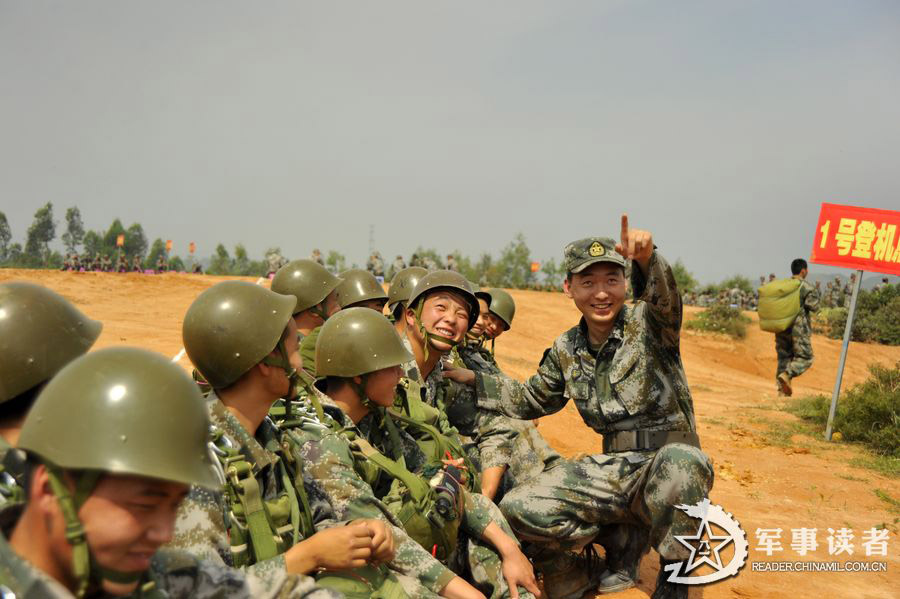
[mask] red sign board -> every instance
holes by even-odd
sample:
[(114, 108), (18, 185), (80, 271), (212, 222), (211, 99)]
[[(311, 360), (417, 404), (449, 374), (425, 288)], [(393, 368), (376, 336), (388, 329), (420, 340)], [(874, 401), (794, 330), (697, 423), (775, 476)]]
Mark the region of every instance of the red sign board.
[(867, 271), (900, 275), (900, 212), (824, 203), (821, 208), (811, 255), (811, 262)]
[(535, 273), (539, 271), (540, 269), (540, 263), (538, 262), (531, 262), (530, 268), (531, 272)]
[(194, 243), (193, 241), (189, 243), (189, 252), (190, 254), (194, 254), (196, 249), (195, 241)]
[(117, 237), (116, 243), (117, 247), (123, 247), (124, 245), (125, 239), (125, 235), (120, 233)]

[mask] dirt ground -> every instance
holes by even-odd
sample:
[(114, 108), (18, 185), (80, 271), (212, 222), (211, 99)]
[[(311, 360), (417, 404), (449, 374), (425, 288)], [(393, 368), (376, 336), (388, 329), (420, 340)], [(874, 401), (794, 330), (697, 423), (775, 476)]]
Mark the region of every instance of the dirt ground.
[[(738, 519), (750, 543), (750, 557), (738, 577), (691, 590), (691, 596), (712, 599), (736, 597), (900, 597), (900, 541), (897, 537), (898, 510), (875, 493), (900, 499), (900, 482), (849, 462), (865, 455), (857, 446), (824, 442), (819, 431), (814, 437), (800, 431), (799, 419), (780, 410), (774, 387), (775, 357), (773, 337), (751, 324), (745, 341), (685, 331), (681, 339), (684, 361), (692, 390), (702, 445), (715, 464), (716, 480), (710, 499)], [(105, 323), (97, 347), (132, 344), (175, 357), (181, 350), (181, 318), (196, 295), (222, 278), (209, 276), (173, 274), (157, 275), (0, 270), (0, 280), (28, 280), (49, 286), (80, 306), (86, 314)], [(578, 312), (562, 294), (512, 290), (518, 308), (513, 329), (496, 342), (499, 363), (510, 376), (523, 379), (534, 372), (542, 354), (556, 336), (577, 322)], [(848, 556), (828, 556), (827, 529), (853, 528), (855, 551), (849, 561), (887, 561), (887, 572), (780, 573), (751, 571), (751, 561), (847, 561)], [(586, 427), (571, 404), (559, 413), (542, 419), (539, 430), (555, 448), (567, 456), (600, 451), (601, 437)], [(816, 335), (813, 340), (815, 364), (795, 383), (795, 396), (832, 392), (841, 343)], [(892, 365), (900, 360), (900, 348), (852, 343), (844, 376), (844, 389), (865, 379), (869, 363)], [(860, 544), (862, 531), (884, 524), (891, 530), (887, 557), (866, 557)], [(650, 596), (658, 568), (658, 558), (652, 551), (642, 562), (638, 587), (613, 596), (628, 599)], [(791, 551), (791, 528), (817, 528), (820, 548), (803, 558)], [(782, 528), (783, 551), (770, 558), (757, 551), (756, 528)], [(686, 319), (697, 310), (688, 307)], [(187, 357), (179, 362), (189, 369)]]

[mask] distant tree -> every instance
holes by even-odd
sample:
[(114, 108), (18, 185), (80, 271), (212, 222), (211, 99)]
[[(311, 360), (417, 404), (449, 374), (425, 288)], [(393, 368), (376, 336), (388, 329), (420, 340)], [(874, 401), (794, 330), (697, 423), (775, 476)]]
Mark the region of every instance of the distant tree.
[(131, 257), (136, 256), (142, 256), (147, 253), (148, 242), (142, 226), (138, 223), (134, 223), (129, 227), (125, 233), (125, 243), (124, 248), (127, 256)]
[(28, 259), (35, 265), (39, 265), (46, 261), (49, 256), (49, 242), (53, 240), (55, 236), (55, 224), (53, 220), (53, 212), (52, 203), (49, 202), (36, 211), (32, 225), (28, 229), (26, 238), (25, 253)]
[(92, 258), (95, 255), (102, 252), (103, 248), (103, 239), (101, 235), (95, 231), (90, 230), (85, 233), (83, 240), (83, 248), (85, 253)]
[(522, 233), (518, 233), (510, 243), (502, 251), (498, 263), (501, 275), (500, 282), (501, 286), (520, 288), (526, 287), (533, 279), (534, 275), (531, 271), (531, 263), (530, 250)]
[(251, 261), (244, 245), (239, 243), (234, 247), (234, 259), (232, 263), (231, 274), (243, 276), (247, 276), (251, 274)]
[(544, 284), (553, 286), (557, 290), (561, 289), (562, 280), (565, 276), (564, 268), (560, 263), (559, 265), (553, 257), (543, 262), (540, 272), (541, 272), (543, 276)]
[(719, 285), (719, 289), (732, 289), (736, 287), (741, 290), (748, 293), (753, 293), (754, 289), (753, 285), (747, 277), (740, 275), (736, 275), (725, 280)]
[(473, 281), (483, 286), (495, 286), (499, 284), (497, 270), (493, 256), (490, 253), (484, 252), (479, 257), (478, 261), (473, 268), (474, 272), (474, 276)]
[(118, 236), (127, 233), (119, 218), (115, 218), (103, 238), (104, 245), (103, 252), (107, 254), (111, 254), (117, 250), (117, 240)]
[(175, 255), (168, 259), (168, 268), (170, 272), (185, 272), (185, 267), (184, 262), (180, 256)]
[(6, 215), (0, 210), (0, 262), (6, 261), (9, 255), (9, 242), (13, 239)]
[(22, 245), (18, 243), (13, 243), (7, 247), (7, 252), (6, 263), (10, 265), (19, 265), (23, 263), (24, 257)]
[(207, 269), (207, 273), (218, 275), (226, 275), (231, 274), (232, 262), (231, 258), (224, 245), (219, 243), (216, 248), (213, 256)]
[(152, 244), (149, 253), (144, 261), (144, 265), (145, 269), (155, 269), (157, 261), (160, 255), (166, 258), (166, 251), (165, 242), (160, 238), (156, 238)]
[(672, 266), (674, 276), (679, 289), (682, 293), (694, 291), (699, 284), (698, 282), (691, 272), (689, 272), (681, 260), (679, 258)]
[(339, 273), (346, 269), (346, 257), (341, 253), (334, 250), (329, 250), (325, 262), (332, 272)]
[(81, 215), (78, 207), (71, 207), (67, 209), (65, 216), (67, 225), (66, 230), (61, 237), (66, 249), (69, 254), (78, 252), (78, 247), (82, 244), (85, 233)]

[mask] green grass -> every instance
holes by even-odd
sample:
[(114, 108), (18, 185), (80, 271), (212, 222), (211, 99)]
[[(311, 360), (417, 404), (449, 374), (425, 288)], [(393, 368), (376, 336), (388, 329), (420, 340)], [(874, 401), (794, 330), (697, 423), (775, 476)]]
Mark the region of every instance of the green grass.
[(900, 514), (900, 501), (890, 496), (890, 494), (880, 489), (874, 489), (874, 494), (882, 501), (888, 505), (889, 509), (892, 513), (896, 513)]
[(710, 332), (727, 335), (734, 338), (741, 339), (746, 338), (746, 326), (752, 321), (739, 310), (722, 304), (714, 304), (705, 310), (699, 313), (684, 325), (689, 329)]

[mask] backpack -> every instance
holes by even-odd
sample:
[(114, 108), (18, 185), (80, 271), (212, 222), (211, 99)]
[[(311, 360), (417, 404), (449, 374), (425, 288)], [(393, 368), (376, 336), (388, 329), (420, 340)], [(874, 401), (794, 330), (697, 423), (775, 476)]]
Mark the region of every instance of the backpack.
[(772, 281), (758, 289), (759, 295), (758, 312), (760, 328), (764, 331), (778, 333), (785, 331), (790, 328), (801, 311), (801, 297), (800, 292), (802, 285), (800, 279), (789, 279)]

